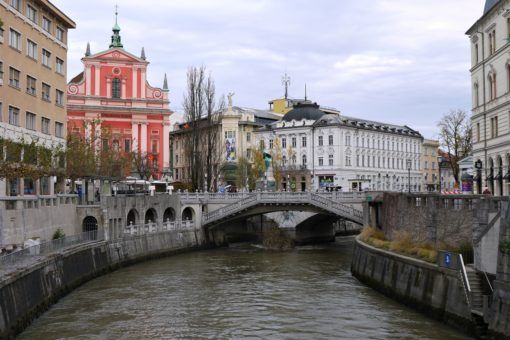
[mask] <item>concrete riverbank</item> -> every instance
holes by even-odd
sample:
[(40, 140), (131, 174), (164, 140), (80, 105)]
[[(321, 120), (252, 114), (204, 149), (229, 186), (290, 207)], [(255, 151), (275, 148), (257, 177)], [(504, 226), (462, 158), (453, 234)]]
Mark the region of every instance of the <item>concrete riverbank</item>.
[(35, 318), (45, 311), (62, 297), (85, 282), (123, 266), (149, 259), (170, 255), (176, 253), (204, 248), (204, 236), (200, 230), (187, 230), (185, 231), (170, 231), (143, 235), (110, 241), (104, 241), (78, 246), (56, 254), (28, 267), (21, 268), (7, 276), (0, 279), (0, 338), (11, 338), (23, 331)]
[(356, 239), (351, 270), (353, 275), (362, 282), (374, 289), (410, 307), (420, 311), (431, 317), (457, 328), (471, 335), (476, 334), (476, 325), (471, 316), (470, 309), (468, 305), (458, 271), (442, 267), (419, 260), (400, 255), (392, 252), (375, 248)]

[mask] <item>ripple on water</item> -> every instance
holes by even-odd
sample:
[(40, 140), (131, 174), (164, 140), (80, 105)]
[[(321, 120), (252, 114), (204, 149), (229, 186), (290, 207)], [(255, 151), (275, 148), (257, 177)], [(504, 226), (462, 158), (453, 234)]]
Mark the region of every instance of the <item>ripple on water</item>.
[(125, 268), (87, 283), (60, 301), (21, 335), (20, 339), (49, 338), (107, 339), (114, 338), (224, 338), (319, 339), (335, 338), (358, 339), (416, 338), (425, 339), (460, 339), (464, 337), (450, 328), (427, 318), (387, 298), (360, 284), (350, 273), (352, 243), (344, 243), (333, 246), (307, 247), (281, 253), (249, 249), (221, 249), (180, 255)]

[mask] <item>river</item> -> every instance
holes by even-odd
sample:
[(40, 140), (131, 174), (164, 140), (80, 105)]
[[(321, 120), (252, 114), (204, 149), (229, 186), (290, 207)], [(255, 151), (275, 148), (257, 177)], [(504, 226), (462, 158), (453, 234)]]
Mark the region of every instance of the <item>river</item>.
[(365, 286), (351, 276), (350, 269), (353, 243), (352, 239), (342, 239), (331, 245), (303, 247), (287, 252), (270, 252), (251, 247), (226, 248), (182, 254), (127, 267), (89, 282), (62, 299), (38, 319), (21, 335), (20, 339), (45, 339), (68, 338), (88, 339), (147, 338), (245, 338), (326, 339), (330, 338), (367, 339), (409, 338), (414, 339), (465, 339), (464, 335), (393, 301)]

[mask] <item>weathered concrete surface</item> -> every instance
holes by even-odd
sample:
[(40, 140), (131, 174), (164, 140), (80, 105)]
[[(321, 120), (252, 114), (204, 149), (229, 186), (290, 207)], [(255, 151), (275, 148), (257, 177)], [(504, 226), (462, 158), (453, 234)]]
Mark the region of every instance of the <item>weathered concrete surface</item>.
[(201, 248), (205, 245), (203, 232), (191, 230), (182, 232), (176, 231), (156, 233), (121, 239), (111, 242), (100, 242), (79, 246), (48, 258), (28, 268), (24, 268), (0, 280), (0, 338), (10, 338), (18, 334), (30, 324), (32, 320), (45, 311), (60, 298), (80, 285), (89, 280), (125, 265), (178, 252)]
[(510, 253), (506, 250), (502, 250), (502, 242), (510, 243), (510, 203), (502, 205), (499, 244), (496, 245), (498, 250), (498, 263), (496, 280), (494, 282), (494, 290), (492, 298), (492, 302), (487, 315), (486, 320), (489, 324), (489, 335), (494, 338), (510, 338)]
[(464, 294), (462, 284), (456, 271), (431, 264), (372, 247), (356, 239), (351, 270), (354, 276), (364, 283), (378, 291), (396, 300), (422, 312), (436, 319), (444, 322), (470, 334), (475, 334), (475, 325), (471, 317), (471, 313)]

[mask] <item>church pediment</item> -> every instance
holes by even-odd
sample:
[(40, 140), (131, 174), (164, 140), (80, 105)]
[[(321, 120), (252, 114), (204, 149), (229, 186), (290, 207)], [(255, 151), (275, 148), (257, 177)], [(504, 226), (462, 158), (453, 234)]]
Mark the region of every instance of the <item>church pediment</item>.
[(111, 61), (123, 62), (127, 62), (138, 63), (148, 64), (148, 62), (120, 48), (111, 48), (111, 49), (92, 55), (83, 59), (88, 60)]

